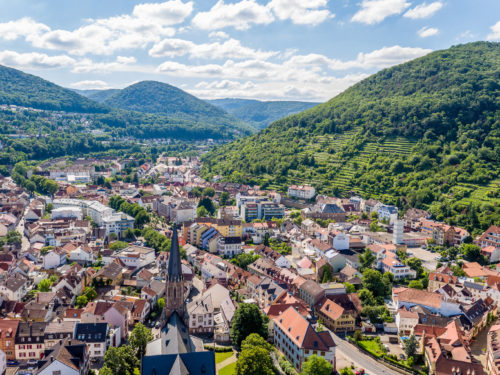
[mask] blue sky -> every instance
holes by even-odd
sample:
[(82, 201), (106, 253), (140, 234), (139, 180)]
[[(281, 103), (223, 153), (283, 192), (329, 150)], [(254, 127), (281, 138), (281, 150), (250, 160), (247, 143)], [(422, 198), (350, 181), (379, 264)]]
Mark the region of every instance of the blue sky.
[(202, 98), (236, 97), (269, 100), (281, 99), (315, 101), (327, 100), (351, 85), (379, 70), (456, 44), (480, 40), (500, 41), (500, 0), (219, 0), (147, 2), (123, 0), (48, 0), (44, 1), (22, 0), (0, 0), (0, 63), (38, 75), (63, 86), (82, 89), (107, 88), (121, 88), (141, 80), (156, 80), (172, 84)]

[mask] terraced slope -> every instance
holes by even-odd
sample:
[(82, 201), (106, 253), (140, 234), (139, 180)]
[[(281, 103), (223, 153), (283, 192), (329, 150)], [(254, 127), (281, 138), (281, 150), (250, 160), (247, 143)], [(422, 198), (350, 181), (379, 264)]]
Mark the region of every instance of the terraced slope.
[(500, 174), (500, 43), (477, 42), (452, 47), (376, 73), (327, 102), (299, 114), (279, 120), (257, 134), (213, 150), (204, 157), (203, 175), (208, 178), (219, 173), (229, 180), (239, 182), (254, 183), (285, 191), (288, 185), (294, 183), (312, 183), (320, 192), (347, 196), (353, 192), (403, 206), (430, 209), (437, 217), (473, 230), (478, 230), (500, 220), (500, 207), (497, 203), (500, 193), (495, 192)]

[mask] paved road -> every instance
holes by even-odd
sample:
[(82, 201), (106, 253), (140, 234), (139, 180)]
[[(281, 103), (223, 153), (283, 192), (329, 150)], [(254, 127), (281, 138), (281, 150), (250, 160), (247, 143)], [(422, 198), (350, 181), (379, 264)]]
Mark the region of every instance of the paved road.
[(25, 235), (24, 234), (25, 219), (24, 216), (26, 213), (28, 209), (29, 208), (26, 208), (23, 214), (23, 216), (19, 222), (16, 228), (17, 231), (21, 234), (22, 240), (22, 248), (21, 253), (23, 253), (27, 251), (30, 247), (30, 245), (29, 241)]
[(336, 351), (340, 352), (343, 356), (361, 367), (365, 369), (366, 373), (370, 375), (401, 375), (401, 373), (391, 369), (363, 353), (359, 349), (353, 345), (337, 336), (335, 333), (331, 332), (334, 339), (334, 341), (337, 346)]

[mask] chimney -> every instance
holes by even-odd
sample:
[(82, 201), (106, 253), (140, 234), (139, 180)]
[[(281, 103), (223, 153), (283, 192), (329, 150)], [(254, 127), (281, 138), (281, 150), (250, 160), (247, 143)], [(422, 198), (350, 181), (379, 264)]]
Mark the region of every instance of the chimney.
[(52, 354), (50, 357), (50, 362), (52, 363), (54, 361), (54, 357)]

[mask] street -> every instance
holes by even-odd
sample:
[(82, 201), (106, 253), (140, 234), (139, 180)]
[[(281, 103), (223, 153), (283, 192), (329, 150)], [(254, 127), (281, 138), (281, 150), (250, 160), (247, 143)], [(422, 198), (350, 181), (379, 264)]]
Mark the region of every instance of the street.
[[(387, 367), (381, 363), (363, 353), (356, 347), (345, 340), (344, 340), (339, 337), (334, 333), (330, 331), (336, 345), (336, 352), (342, 355), (349, 360), (359, 367), (363, 368), (367, 374), (372, 375), (401, 375), (401, 373), (397, 371), (391, 369)], [(336, 369), (340, 371), (340, 368)]]

